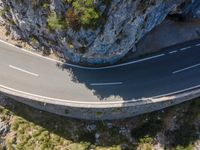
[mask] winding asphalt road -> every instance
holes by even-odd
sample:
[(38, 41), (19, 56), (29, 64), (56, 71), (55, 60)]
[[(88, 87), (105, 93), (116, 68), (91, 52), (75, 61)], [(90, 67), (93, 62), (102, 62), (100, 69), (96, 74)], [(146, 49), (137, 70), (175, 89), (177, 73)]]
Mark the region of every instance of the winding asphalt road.
[(0, 86), (30, 94), (69, 101), (94, 103), (120, 101), (132, 101), (139, 99), (151, 97), (155, 97), (185, 90), (196, 87), (200, 87), (200, 41), (196, 41), (188, 42), (164, 49), (158, 53), (123, 64), (99, 68), (93, 68), (81, 67), (73, 65), (64, 64), (42, 57), (5, 43), (1, 41), (0, 44)]

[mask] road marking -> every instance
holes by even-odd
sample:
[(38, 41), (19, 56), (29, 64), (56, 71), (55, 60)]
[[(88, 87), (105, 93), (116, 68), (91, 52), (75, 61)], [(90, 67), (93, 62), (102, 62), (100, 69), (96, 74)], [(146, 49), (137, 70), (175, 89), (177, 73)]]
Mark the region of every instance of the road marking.
[(110, 66), (102, 67), (88, 67), (76, 65), (75, 64), (65, 63), (58, 60), (47, 57), (41, 55), (36, 53), (29, 50), (23, 49), (25, 48), (20, 48), (12, 44), (2, 40), (0, 40), (0, 42), (2, 42), (3, 43), (11, 46), (22, 51), (38, 57), (43, 58), (47, 60), (48, 60), (58, 63), (72, 67), (78, 68), (80, 69), (95, 70), (111, 69), (112, 68), (120, 67), (128, 65), (137, 63), (149, 60), (155, 59), (160, 57), (165, 56), (165, 54), (161, 54), (152, 56), (150, 57), (139, 59), (134, 61), (121, 64), (114, 65)]
[(157, 55), (145, 58), (136, 60), (134, 61), (121, 64), (114, 65), (110, 66), (102, 67), (95, 68), (91, 67), (84, 67), (84, 69), (95, 70), (109, 69), (113, 68), (120, 67), (132, 64), (134, 64), (145, 61), (155, 59), (166, 55), (164, 54), (161, 54)]
[(197, 88), (200, 88), (200, 85), (196, 85), (198, 86), (189, 87), (191, 88), (186, 88), (182, 90), (180, 90), (173, 92), (165, 94), (152, 97), (150, 98), (154, 99), (157, 98), (164, 97), (172, 95), (177, 94), (184, 92), (186, 92), (190, 90), (193, 90)]
[(114, 82), (112, 83), (92, 83), (89, 85), (96, 86), (104, 86), (115, 85), (119, 85), (124, 83), (122, 82)]
[(21, 69), (12, 65), (9, 65), (10, 68), (23, 72), (37, 77), (38, 76), (40, 75), (24, 70), (25, 69)]
[(179, 51), (175, 50), (170, 52), (168, 53), (170, 54), (177, 53)]
[(173, 72), (173, 74), (179, 73), (193, 68), (200, 66), (200, 63), (189, 67), (184, 68)]
[(187, 50), (191, 48), (191, 46), (187, 46), (189, 47), (181, 48), (180, 51), (182, 51)]
[(70, 106), (72, 106), (68, 103), (75, 104), (87, 104), (86, 107), (92, 107), (89, 105), (97, 105), (101, 106), (103, 104), (122, 104), (136, 102), (153, 99), (167, 96), (175, 94), (177, 94), (198, 88), (200, 88), (200, 85), (197, 85), (192, 87), (177, 91), (170, 93), (165, 94), (156, 96), (154, 97), (143, 98), (139, 99), (135, 99), (119, 101), (114, 101), (106, 102), (102, 101), (98, 102), (75, 101), (65, 99), (53, 98), (39, 95), (26, 92), (14, 89), (0, 84), (0, 90), (5, 93), (17, 96), (35, 100), (35, 101), (39, 101), (45, 103), (57, 104), (59, 103), (63, 105)]
[(47, 60), (48, 60), (59, 63), (63, 63), (63, 62), (49, 57), (43, 56), (42, 55), (37, 53), (30, 50), (29, 50), (22, 48), (21, 48), (10, 43), (2, 40), (0, 38), (0, 42), (1, 42), (15, 48), (22, 51), (30, 54), (38, 57), (43, 58)]
[[(114, 65), (110, 66), (102, 67), (88, 67), (76, 65), (75, 64), (65, 63), (58, 60), (47, 57), (41, 55), (36, 53), (29, 50), (23, 49), (25, 48), (20, 48), (12, 44), (7, 42), (0, 39), (0, 43), (1, 42), (3, 43), (11, 46), (18, 49), (30, 54), (35, 55), (33, 56), (37, 56), (45, 59), (48, 60), (58, 63), (72, 67), (79, 68), (79, 69), (96, 70), (110, 69), (118, 67), (120, 67), (128, 65), (137, 63), (149, 60), (155, 59), (161, 57), (166, 55), (163, 52), (162, 54), (149, 57), (141, 59), (136, 60), (134, 61), (121, 64)], [(190, 46), (186, 47), (181, 49), (182, 51), (188, 49), (192, 47)], [(173, 52), (170, 52), (170, 54), (175, 53), (175, 51), (171, 51)], [(196, 44), (196, 46), (200, 46), (200, 42), (199, 44)]]
[(200, 44), (196, 44), (195, 46), (198, 46), (196, 47), (200, 46)]

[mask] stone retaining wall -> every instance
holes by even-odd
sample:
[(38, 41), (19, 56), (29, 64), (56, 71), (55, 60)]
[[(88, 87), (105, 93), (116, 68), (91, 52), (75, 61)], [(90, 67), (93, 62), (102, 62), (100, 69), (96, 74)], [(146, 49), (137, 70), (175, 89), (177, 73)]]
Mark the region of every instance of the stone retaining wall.
[(14, 99), (19, 102), (29, 105), (35, 108), (53, 113), (64, 116), (81, 119), (94, 120), (107, 120), (120, 119), (135, 116), (141, 114), (158, 110), (177, 104), (181, 103), (185, 101), (200, 97), (200, 89), (197, 89), (190, 91), (166, 97), (163, 97), (151, 99), (151, 98), (138, 101), (125, 102), (101, 103), (92, 104), (94, 103), (88, 104), (84, 104), (74, 102), (74, 105), (71, 101), (71, 103), (62, 103), (55, 100), (55, 101), (44, 98), (36, 97), (24, 94), (14, 91), (10, 90), (0, 87), (0, 91), (5, 95)]

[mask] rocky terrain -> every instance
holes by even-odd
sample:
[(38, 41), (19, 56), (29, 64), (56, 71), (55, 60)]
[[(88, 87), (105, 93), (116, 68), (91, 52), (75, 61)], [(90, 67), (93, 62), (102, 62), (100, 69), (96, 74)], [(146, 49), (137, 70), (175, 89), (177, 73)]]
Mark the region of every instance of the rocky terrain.
[(59, 116), (34, 109), (30, 107), (12, 100), (1, 95), (0, 100), (0, 150), (53, 150), (51, 149), (58, 150), (200, 150), (200, 103), (199, 99), (187, 102), (180, 105), (169, 108), (156, 112), (136, 117), (123, 120), (109, 121), (102, 121), (96, 122), (92, 121), (76, 120)]
[(168, 16), (173, 17), (180, 21), (186, 21), (192, 18), (200, 18), (200, 4), (199, 0), (119, 0), (50, 0), (0, 0), (1, 24), (5, 25), (7, 29), (14, 39), (21, 39), (26, 41), (32, 45), (35, 49), (39, 50), (48, 55), (50, 53), (54, 52), (64, 59), (79, 63), (83, 62), (91, 64), (96, 64), (113, 63), (121, 59), (130, 51), (134, 53), (137, 49), (135, 45), (139, 42), (139, 40), (163, 21)]

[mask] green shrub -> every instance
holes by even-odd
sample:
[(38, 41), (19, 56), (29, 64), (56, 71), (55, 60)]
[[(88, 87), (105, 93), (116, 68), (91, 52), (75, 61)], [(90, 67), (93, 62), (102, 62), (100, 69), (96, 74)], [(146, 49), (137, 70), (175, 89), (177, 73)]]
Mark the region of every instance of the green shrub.
[[(67, 16), (69, 16), (69, 15), (74, 17), (74, 19), (71, 18), (67, 20), (69, 23), (73, 28), (78, 25), (78, 26), (82, 26), (86, 28), (90, 27), (94, 27), (95, 26), (97, 21), (100, 17), (100, 13), (99, 12), (95, 6), (94, 4), (94, 0), (77, 0), (71, 1), (73, 0), (67, 0), (68, 5), (69, 4), (71, 4), (72, 7), (70, 11), (67, 11)], [(77, 21), (78, 20), (80, 21)]]
[(51, 14), (49, 15), (47, 20), (49, 29), (54, 30), (58, 30), (65, 29), (67, 27), (67, 23), (66, 23), (60, 18), (59, 18), (55, 12), (51, 12), (53, 13), (49, 13)]
[(42, 8), (47, 9), (49, 8), (49, 4), (48, 3), (44, 3), (42, 6)]
[[(97, 22), (100, 18), (100, 13), (97, 9), (94, 4), (94, 0), (66, 0), (65, 3), (70, 6), (67, 10), (65, 16), (64, 14), (61, 16), (56, 16), (58, 15), (54, 12), (51, 12), (48, 17), (47, 21), (48, 23), (49, 29), (54, 30), (59, 30), (64, 29), (68, 27), (72, 28), (74, 31), (78, 31), (81, 27), (81, 26), (85, 28), (92, 28), (96, 27)], [(48, 8), (48, 4), (44, 2), (43, 7), (44, 9)]]
[(4, 8), (0, 10), (0, 16), (3, 17), (7, 14), (6, 13), (10, 11), (9, 7), (4, 7)]

